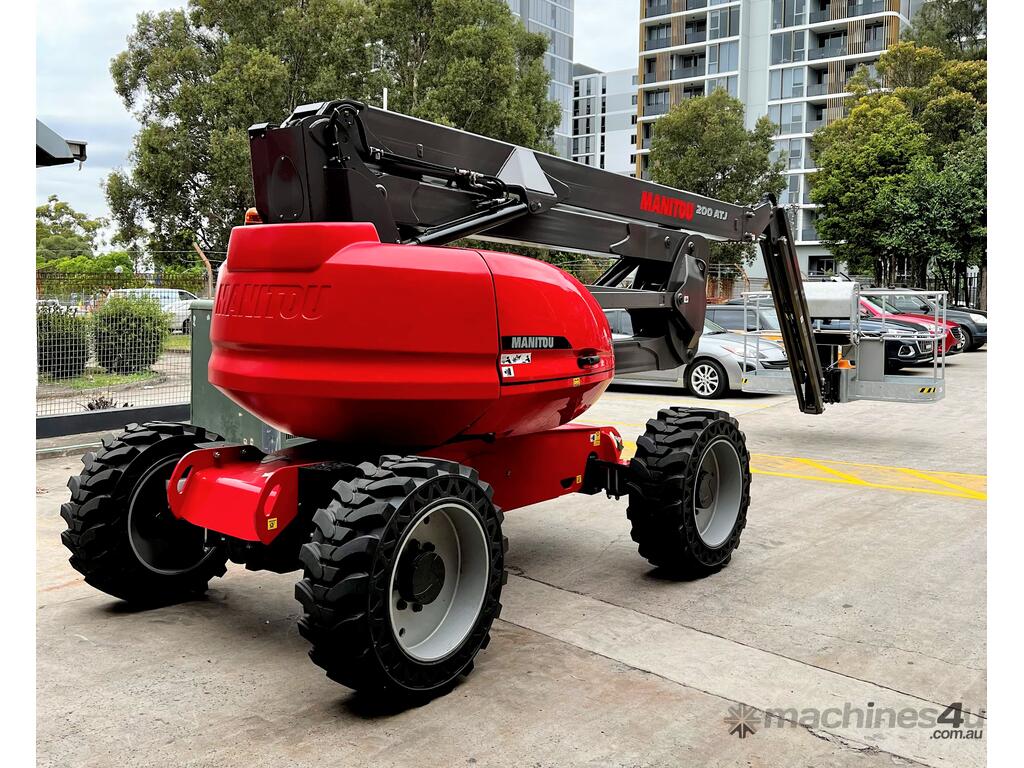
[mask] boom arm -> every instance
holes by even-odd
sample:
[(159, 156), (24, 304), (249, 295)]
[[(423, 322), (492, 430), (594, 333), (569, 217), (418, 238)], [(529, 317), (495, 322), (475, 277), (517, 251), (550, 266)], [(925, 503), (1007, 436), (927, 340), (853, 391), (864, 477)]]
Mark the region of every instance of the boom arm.
[(615, 343), (616, 369), (621, 372), (669, 369), (688, 363), (696, 352), (705, 317), (708, 240), (762, 242), (802, 411), (820, 413), (822, 371), (813, 342), (787, 218), (772, 198), (754, 207), (740, 206), (613, 173), (345, 99), (299, 107), (281, 126), (258, 124), (249, 129), (256, 207), (264, 222), (329, 221), (369, 221), (375, 225), (382, 242), (443, 245), (468, 236), (563, 250), (616, 255), (618, 259), (589, 289), (604, 309), (624, 309), (631, 315), (635, 336)]

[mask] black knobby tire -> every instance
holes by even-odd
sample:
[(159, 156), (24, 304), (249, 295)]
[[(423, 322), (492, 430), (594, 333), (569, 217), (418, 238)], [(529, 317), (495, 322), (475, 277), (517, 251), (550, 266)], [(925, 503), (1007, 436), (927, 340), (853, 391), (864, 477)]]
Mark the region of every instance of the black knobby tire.
[(68, 480), (72, 499), (61, 506), (61, 514), (68, 526), (61, 539), (71, 553), (70, 564), (85, 577), (85, 582), (110, 595), (138, 605), (165, 605), (190, 599), (205, 592), (211, 578), (225, 574), (227, 553), (221, 542), (208, 541), (205, 531), (173, 517), (166, 499), (166, 481), (178, 459), (198, 446), (221, 438), (200, 428), (172, 423), (130, 424), (117, 438), (104, 438), (102, 451), (83, 455), (84, 471)]
[[(692, 362), (686, 369), (686, 385), (691, 394), (699, 399), (717, 399), (722, 397), (728, 392), (729, 386), (728, 376), (723, 366), (716, 361), (709, 358), (701, 358)], [(709, 390), (699, 382), (695, 384), (694, 379), (704, 369), (710, 370), (717, 378), (717, 383), (713, 390)]]
[[(299, 622), (300, 633), (311, 642), (310, 658), (333, 680), (358, 691), (399, 701), (421, 700), (444, 692), (459, 678), (470, 673), (476, 654), (488, 645), (491, 625), (501, 612), (500, 592), (507, 579), (503, 561), (508, 542), (501, 533), (502, 511), (491, 503), (491, 486), (479, 480), (476, 470), (452, 462), (429, 458), (385, 456), (377, 466), (367, 462), (353, 468), (352, 476), (335, 484), (329, 505), (315, 513), (312, 541), (301, 548), (304, 577), (296, 586), (296, 596), (305, 611)], [(398, 555), (412, 530), (432, 511), (454, 502), (463, 506), (478, 518), (487, 550), (486, 583), (481, 606), (468, 634), (447, 656), (428, 662), (414, 658), (400, 645), (391, 617), (393, 608), (392, 575), (398, 566)]]
[[(651, 564), (678, 575), (689, 576), (705, 575), (725, 565), (738, 545), (746, 522), (750, 484), (749, 455), (737, 422), (722, 411), (694, 408), (669, 408), (659, 411), (658, 418), (648, 421), (645, 434), (638, 438), (636, 454), (630, 463), (628, 487), (629, 502), (627, 515), (632, 525), (631, 535), (641, 553)], [(728, 482), (724, 468), (721, 472), (722, 494), (729, 485), (735, 494), (732, 504), (723, 504), (723, 528), (716, 541), (708, 542), (698, 529), (697, 500), (704, 491), (697, 483), (704, 481), (706, 457), (721, 454), (736, 458), (735, 473)]]

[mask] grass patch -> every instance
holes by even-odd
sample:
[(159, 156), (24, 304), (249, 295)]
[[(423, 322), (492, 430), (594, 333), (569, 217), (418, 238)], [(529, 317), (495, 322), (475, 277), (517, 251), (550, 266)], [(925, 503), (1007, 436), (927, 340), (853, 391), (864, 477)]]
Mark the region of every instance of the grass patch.
[(164, 350), (183, 350), (187, 351), (191, 349), (191, 335), (181, 334), (172, 334), (165, 339)]
[(88, 371), (81, 376), (68, 379), (54, 380), (47, 377), (42, 378), (40, 383), (54, 384), (74, 390), (79, 391), (105, 388), (141, 382), (154, 378), (158, 375), (155, 371), (146, 371), (129, 374), (114, 374), (97, 371)]

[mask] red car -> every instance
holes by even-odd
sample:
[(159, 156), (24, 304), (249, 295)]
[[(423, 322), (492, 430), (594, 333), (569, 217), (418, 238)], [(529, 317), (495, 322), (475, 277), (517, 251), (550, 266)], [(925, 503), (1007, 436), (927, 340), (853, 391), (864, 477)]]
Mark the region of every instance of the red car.
[[(882, 310), (882, 297), (873, 296), (860, 298), (860, 312), (862, 317), (867, 316), (881, 319), (901, 321), (921, 325), (924, 329), (931, 331), (935, 330), (936, 324), (935, 317), (931, 315), (903, 312), (886, 304), (886, 312)], [(948, 320), (944, 322), (939, 318), (938, 327), (945, 327), (946, 332), (942, 351), (946, 356), (956, 354), (963, 350), (965, 338), (957, 323)]]

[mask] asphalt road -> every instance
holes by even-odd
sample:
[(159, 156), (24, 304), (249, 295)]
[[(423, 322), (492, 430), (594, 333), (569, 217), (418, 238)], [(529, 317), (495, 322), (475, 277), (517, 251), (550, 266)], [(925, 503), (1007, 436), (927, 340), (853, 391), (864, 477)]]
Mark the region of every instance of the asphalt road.
[[(306, 658), (307, 645), (295, 629), (294, 575), (254, 574), (233, 566), (201, 602), (137, 613), (85, 585), (68, 565), (59, 538), (66, 477), (80, 467), (76, 457), (45, 459), (38, 464), (37, 739), (40, 766), (516, 766), (862, 766), (923, 765), (961, 768), (984, 765), (986, 686), (985, 613), (985, 352), (958, 356), (949, 363), (947, 400), (932, 406), (858, 403), (832, 407), (820, 417), (801, 416), (787, 397), (738, 397), (720, 403), (741, 419), (756, 470), (749, 521), (732, 564), (707, 580), (667, 581), (635, 553), (622, 503), (598, 497), (570, 497), (508, 514), (505, 529), (511, 543), (504, 612), (473, 674), (451, 694), (422, 707), (399, 713), (378, 711), (324, 677)], [(680, 393), (636, 389), (610, 392), (584, 419), (591, 424), (612, 424), (632, 441), (660, 406), (697, 403)], [(955, 702), (962, 702), (966, 723), (919, 726)], [(935, 731), (958, 731), (961, 738), (934, 738)]]

